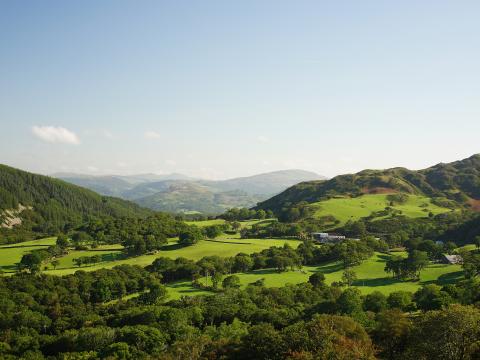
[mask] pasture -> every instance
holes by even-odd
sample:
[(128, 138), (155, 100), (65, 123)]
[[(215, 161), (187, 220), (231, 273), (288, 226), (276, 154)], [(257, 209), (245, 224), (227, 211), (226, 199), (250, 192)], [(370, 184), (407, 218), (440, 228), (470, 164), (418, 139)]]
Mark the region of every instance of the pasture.
[[(233, 256), (241, 252), (246, 253), (258, 252), (273, 246), (282, 246), (287, 243), (296, 248), (301, 242), (297, 240), (275, 239), (240, 239), (239, 235), (224, 235), (214, 240), (202, 240), (192, 246), (183, 247), (178, 244), (177, 239), (172, 239), (161, 250), (154, 254), (145, 255), (129, 258), (122, 258), (122, 245), (108, 245), (100, 246), (96, 249), (84, 250), (70, 250), (68, 255), (59, 258), (59, 264), (55, 270), (52, 265), (48, 264), (45, 273), (55, 275), (62, 275), (71, 274), (78, 270), (91, 271), (103, 268), (111, 268), (117, 265), (126, 264), (133, 265), (146, 266), (150, 264), (158, 257), (169, 257), (173, 259), (183, 257), (194, 260), (198, 260), (205, 256), (216, 255), (222, 257), (226, 257)], [(18, 244), (14, 247), (0, 247), (0, 269), (6, 272), (14, 272), (16, 268), (15, 264), (19, 262), (24, 254), (35, 249), (44, 248), (55, 243), (55, 238), (49, 238)], [(93, 265), (78, 267), (74, 264), (73, 259), (84, 256), (92, 256), (101, 254), (102, 262)]]
[[(362, 218), (370, 216), (374, 212), (378, 212), (383, 210), (391, 204), (387, 199), (388, 194), (370, 194), (361, 196), (354, 198), (346, 197), (338, 198), (334, 198), (314, 203), (310, 205), (315, 211), (315, 216), (320, 217), (332, 215), (341, 223), (335, 226), (342, 226), (349, 220), (358, 220)], [(427, 217), (431, 211), (434, 215), (450, 211), (448, 208), (443, 208), (432, 203), (430, 198), (418, 195), (409, 195), (407, 201), (402, 204), (395, 204), (390, 208), (401, 211), (403, 215), (413, 218)]]
[[(365, 261), (360, 265), (353, 267), (357, 275), (358, 280), (354, 282), (353, 286), (357, 287), (364, 295), (375, 291), (379, 291), (385, 294), (400, 290), (414, 292), (424, 285), (434, 283), (434, 284), (443, 285), (456, 282), (463, 277), (463, 272), (460, 265), (435, 264), (431, 264), (421, 272), (420, 281), (416, 282), (394, 280), (390, 274), (385, 273), (384, 269), (386, 261), (390, 255), (380, 253), (376, 253), (371, 258)], [(279, 273), (273, 269), (265, 269), (244, 273), (236, 274), (240, 279), (242, 286), (245, 286), (260, 279), (264, 279), (266, 287), (279, 287), (289, 284), (296, 284), (308, 281), (309, 276), (316, 272), (324, 273), (327, 284), (341, 281), (343, 272), (343, 268), (339, 262), (331, 262), (316, 266), (304, 266), (301, 270), (297, 270)], [(201, 280), (205, 283), (205, 279)]]

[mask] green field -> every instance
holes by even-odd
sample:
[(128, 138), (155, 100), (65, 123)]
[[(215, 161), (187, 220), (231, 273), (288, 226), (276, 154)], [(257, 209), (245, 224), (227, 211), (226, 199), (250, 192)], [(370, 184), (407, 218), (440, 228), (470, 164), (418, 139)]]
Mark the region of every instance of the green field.
[[(376, 253), (371, 258), (365, 261), (360, 265), (353, 268), (357, 275), (358, 280), (354, 284), (363, 294), (367, 294), (376, 291), (388, 294), (392, 292), (401, 290), (414, 292), (423, 285), (434, 283), (439, 285), (443, 285), (457, 281), (462, 278), (463, 272), (460, 265), (435, 264), (430, 264), (426, 269), (422, 271), (419, 282), (403, 281), (399, 281), (394, 279), (388, 274), (384, 272), (385, 263), (390, 255), (380, 253)], [(343, 270), (341, 264), (337, 262), (323, 264), (320, 266), (304, 266), (302, 270), (298, 270), (279, 273), (272, 269), (259, 270), (248, 273), (236, 274), (244, 286), (255, 281), (264, 278), (266, 286), (273, 287), (279, 287), (289, 284), (295, 284), (308, 281), (309, 276), (316, 272), (321, 272), (325, 275), (327, 284), (341, 281)]]
[(38, 249), (45, 249), (49, 246), (55, 244), (56, 238), (53, 237), (29, 241), (16, 244), (4, 245), (0, 246), (0, 270), (7, 272), (11, 272), (16, 271), (16, 265), (21, 259), (23, 255), (33, 250)]
[(202, 228), (205, 227), (215, 225), (220, 225), (225, 223), (225, 220), (221, 219), (214, 219), (212, 220), (193, 221), (187, 221), (185, 222), (189, 225), (195, 225)]
[[(334, 198), (309, 205), (315, 209), (315, 216), (318, 217), (333, 215), (336, 219), (340, 221), (340, 226), (344, 224), (349, 220), (357, 220), (361, 218), (370, 216), (374, 212), (382, 211), (386, 207), (390, 205), (386, 194), (373, 194), (369, 195), (364, 195), (354, 198), (346, 197)], [(430, 198), (424, 196), (414, 195), (408, 195), (408, 199), (404, 204), (391, 206), (394, 209), (402, 211), (403, 215), (414, 218), (427, 217), (430, 212), (437, 214), (451, 211), (450, 209), (440, 207), (432, 203)]]
[[(214, 220), (192, 221), (187, 221), (186, 223), (190, 225), (195, 225), (201, 228), (214, 225), (220, 225), (226, 223), (226, 221), (222, 219), (212, 219)], [(255, 224), (265, 224), (269, 223), (275, 219), (264, 219), (260, 220), (256, 219), (254, 220), (246, 220), (240, 221), (241, 228), (249, 227)]]
[[(59, 259), (60, 263), (56, 270), (49, 264), (45, 273), (56, 275), (62, 275), (71, 274), (78, 270), (92, 271), (102, 268), (111, 268), (117, 265), (125, 264), (145, 266), (151, 264), (155, 258), (163, 256), (173, 258), (182, 257), (197, 260), (204, 256), (215, 255), (223, 257), (233, 256), (241, 252), (250, 253), (259, 251), (274, 246), (281, 246), (285, 243), (289, 243), (293, 247), (298, 246), (301, 242), (294, 240), (260, 239), (241, 240), (238, 236), (231, 236), (225, 235), (215, 240), (203, 240), (193, 246), (185, 247), (179, 247), (176, 240), (171, 240), (167, 246), (156, 254), (148, 255), (125, 259), (113, 259), (114, 256), (121, 257), (121, 247), (117, 245), (106, 245), (93, 250), (79, 251), (72, 250), (69, 254)], [(404, 282), (395, 280), (388, 274), (384, 273), (385, 261), (391, 255), (377, 253), (372, 257), (354, 268), (358, 278), (354, 284), (365, 294), (377, 290), (387, 294), (398, 290), (415, 291), (424, 284), (435, 283), (442, 285), (455, 282), (462, 277), (461, 265), (430, 264), (421, 274), (420, 282)], [(306, 266), (301, 270), (279, 273), (272, 269), (259, 270), (249, 273), (236, 274), (240, 277), (242, 285), (246, 285), (260, 279), (265, 279), (266, 286), (279, 287), (289, 283), (294, 284), (308, 281), (308, 277), (313, 273), (319, 271), (325, 274), (327, 283), (341, 281), (343, 271), (340, 264), (335, 262), (324, 264), (320, 266)], [(15, 271), (15, 263), (19, 262), (23, 254), (34, 249), (44, 248), (55, 243), (55, 238), (47, 238), (14, 245), (0, 246), (0, 268), (7, 273)], [(169, 299), (177, 299), (182, 296), (204, 294), (209, 292), (191, 287), (189, 280), (168, 285)], [(92, 266), (76, 267), (73, 262), (75, 257), (99, 255), (103, 258), (102, 262)]]
[[(55, 271), (50, 264), (46, 273), (57, 275), (64, 275), (73, 273), (79, 269), (87, 271), (97, 270), (101, 268), (111, 268), (117, 265), (125, 264), (145, 266), (151, 264), (157, 257), (167, 257), (174, 258), (183, 257), (194, 260), (198, 260), (205, 256), (217, 255), (223, 257), (233, 256), (241, 252), (248, 253), (258, 252), (273, 246), (283, 246), (283, 244), (288, 243), (293, 247), (297, 247), (301, 242), (296, 240), (274, 239), (253, 239), (243, 240), (239, 238), (239, 235), (224, 235), (214, 240), (203, 240), (193, 246), (183, 247), (179, 246), (176, 240), (172, 240), (163, 249), (154, 254), (141, 256), (125, 259), (119, 259), (113, 260), (114, 256), (121, 256), (121, 245), (113, 245), (101, 246), (97, 249), (81, 251), (71, 250), (69, 254), (59, 259), (60, 263)], [(6, 247), (0, 247), (0, 269), (6, 272), (11, 272), (15, 271), (15, 264), (19, 262), (23, 254), (27, 252), (54, 244), (55, 238), (48, 238), (19, 244), (12, 248)], [(95, 255), (102, 255), (103, 262), (90, 266), (83, 266), (79, 268), (74, 265), (73, 259), (83, 256), (92, 256)]]

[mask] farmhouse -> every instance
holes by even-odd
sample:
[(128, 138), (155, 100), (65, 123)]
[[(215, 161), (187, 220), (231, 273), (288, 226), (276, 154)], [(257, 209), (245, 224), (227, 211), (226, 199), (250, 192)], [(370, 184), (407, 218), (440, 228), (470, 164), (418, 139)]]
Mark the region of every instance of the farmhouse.
[(452, 255), (444, 254), (443, 257), (443, 262), (447, 264), (462, 264), (463, 262), (463, 258), (459, 255)]
[(342, 241), (346, 239), (346, 237), (345, 236), (319, 232), (317, 233), (312, 233), (312, 238), (316, 241), (320, 242), (321, 243), (334, 243)]

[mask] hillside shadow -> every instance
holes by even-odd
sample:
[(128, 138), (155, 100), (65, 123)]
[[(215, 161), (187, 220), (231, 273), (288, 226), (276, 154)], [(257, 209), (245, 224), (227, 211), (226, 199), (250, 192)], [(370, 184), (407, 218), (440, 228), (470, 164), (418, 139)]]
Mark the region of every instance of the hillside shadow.
[(458, 271), (449, 273), (440, 276), (435, 280), (431, 280), (422, 282), (422, 285), (433, 284), (441, 285), (441, 286), (449, 284), (453, 284), (457, 282), (462, 279), (464, 274), (463, 271)]
[(402, 281), (392, 278), (386, 277), (382, 278), (377, 278), (371, 279), (373, 278), (365, 279), (357, 279), (353, 284), (354, 286), (363, 287), (373, 287), (386, 286), (395, 284), (402, 283)]
[(379, 254), (377, 255), (378, 259), (375, 261), (380, 262), (385, 262), (391, 258), (391, 255), (383, 254)]
[(319, 272), (327, 274), (337, 272), (342, 270), (343, 268), (342, 264), (340, 263), (333, 263), (319, 267), (313, 271), (315, 272)]
[(8, 249), (23, 248), (40, 247), (48, 247), (52, 245), (13, 245), (11, 246), (4, 246), (0, 247), (0, 252), (3, 249)]
[(248, 272), (247, 274), (263, 275), (274, 274), (278, 274), (282, 272), (278, 272), (276, 269), (270, 268), (268, 269), (263, 269), (255, 270), (252, 272)]
[(113, 251), (120, 251), (120, 252), (124, 250), (123, 248), (113, 248), (109, 249), (89, 249), (88, 251), (94, 252), (98, 252)]
[(14, 263), (13, 265), (8, 265), (0, 266), (0, 270), (7, 272), (15, 272), (17, 271), (17, 267)]
[(230, 241), (214, 240), (205, 240), (203, 241), (219, 243), (232, 244), (248, 245), (252, 245), (252, 243), (246, 242), (236, 242)]
[(182, 248), (189, 246), (187, 245), (180, 244), (178, 243), (173, 243), (175, 244), (170, 244), (162, 246), (160, 250), (163, 251), (171, 251), (178, 250)]

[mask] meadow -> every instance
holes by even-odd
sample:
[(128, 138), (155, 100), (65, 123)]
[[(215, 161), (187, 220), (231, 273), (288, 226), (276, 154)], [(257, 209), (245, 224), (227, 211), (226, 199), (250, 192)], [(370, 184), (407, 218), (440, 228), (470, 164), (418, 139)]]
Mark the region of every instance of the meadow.
[[(85, 250), (72, 250), (65, 256), (59, 258), (59, 264), (55, 270), (50, 263), (43, 269), (45, 273), (55, 275), (64, 275), (71, 274), (79, 270), (92, 271), (124, 264), (144, 266), (151, 264), (157, 257), (168, 257), (173, 259), (183, 257), (193, 260), (198, 260), (205, 256), (216, 255), (222, 257), (234, 256), (239, 253), (249, 253), (258, 252), (273, 246), (282, 246), (286, 243), (295, 248), (302, 242), (297, 240), (277, 239), (241, 239), (238, 234), (232, 235), (225, 234), (214, 240), (203, 240), (192, 246), (183, 247), (179, 245), (177, 239), (170, 239), (163, 249), (155, 253), (126, 259), (123, 254), (121, 245), (103, 245), (95, 249)], [(413, 292), (423, 285), (431, 283), (442, 285), (455, 282), (462, 277), (461, 265), (431, 264), (421, 273), (420, 282), (406, 282), (395, 280), (388, 274), (384, 272), (385, 263), (390, 254), (376, 253), (372, 257), (354, 268), (358, 279), (354, 284), (364, 295), (377, 290), (386, 294), (400, 290)], [(339, 262), (331, 262), (316, 266), (304, 266), (301, 270), (289, 271), (280, 273), (272, 269), (266, 269), (237, 274), (243, 287), (260, 279), (264, 279), (266, 286), (275, 287), (306, 282), (312, 273), (321, 272), (325, 275), (327, 284), (341, 281), (343, 270)], [(0, 246), (0, 269), (6, 273), (12, 273), (16, 271), (16, 265), (24, 254), (32, 250), (44, 248), (54, 244), (56, 239), (52, 237), (18, 244)], [(177, 299), (182, 296), (206, 294), (210, 292), (192, 287), (191, 281), (183, 281), (167, 285), (170, 299)], [(384, 206), (384, 195), (368, 195), (368, 198), (362, 197), (348, 200), (363, 203), (365, 207), (357, 207), (356, 216), (360, 216), (370, 210)], [(426, 198), (416, 197), (401, 206), (413, 216), (424, 215), (418, 209), (420, 204), (424, 204)], [(83, 256), (92, 256), (100, 255), (102, 259), (98, 264), (79, 267), (74, 264), (73, 259)], [(200, 226), (206, 226), (220, 223), (224, 220), (208, 220), (195, 223)], [(337, 207), (341, 207), (344, 199), (332, 199)], [(429, 205), (429, 211), (441, 212), (443, 209)], [(241, 225), (248, 226), (259, 221), (249, 221)], [(345, 212), (349, 208), (344, 206)], [(321, 211), (326, 211), (324, 206)]]
[[(108, 245), (100, 246), (96, 249), (84, 250), (70, 250), (69, 254), (59, 258), (59, 264), (55, 270), (52, 265), (48, 264), (47, 269), (43, 272), (54, 275), (64, 275), (71, 274), (78, 270), (91, 271), (103, 268), (111, 268), (118, 265), (124, 264), (144, 266), (151, 264), (157, 257), (169, 257), (174, 259), (179, 257), (183, 257), (194, 260), (198, 260), (205, 256), (216, 255), (222, 257), (226, 257), (233, 256), (241, 252), (246, 253), (258, 252), (273, 246), (282, 246), (287, 243), (296, 248), (301, 242), (297, 240), (277, 239), (240, 239), (239, 235), (224, 235), (214, 240), (202, 240), (192, 246), (183, 247), (179, 245), (177, 239), (171, 239), (167, 245), (161, 250), (154, 254), (145, 255), (129, 258), (123, 258), (121, 245)], [(15, 264), (19, 262), (24, 254), (35, 249), (45, 248), (55, 243), (55, 238), (48, 238), (20, 244), (14, 247), (0, 247), (0, 269), (7, 273), (16, 271)], [(74, 264), (73, 259), (83, 256), (92, 256), (95, 255), (101, 255), (102, 261), (94, 265), (78, 267)]]
[[(384, 269), (386, 260), (392, 255), (380, 253), (375, 253), (372, 257), (365, 261), (360, 265), (353, 267), (358, 279), (352, 285), (356, 287), (365, 295), (374, 291), (379, 291), (386, 294), (396, 291), (409, 291), (414, 292), (424, 285), (432, 283), (442, 285), (453, 283), (457, 281), (463, 277), (463, 272), (460, 265), (437, 264), (431, 264), (421, 272), (420, 281), (416, 282), (408, 281), (400, 281), (392, 278), (390, 274), (385, 273)], [(279, 273), (273, 269), (267, 269), (237, 274), (243, 287), (260, 279), (264, 279), (265, 285), (271, 287), (279, 287), (289, 284), (295, 284), (308, 281), (309, 276), (316, 272), (320, 272), (324, 274), (326, 279), (326, 283), (341, 282), (343, 271), (342, 265), (338, 262), (331, 262), (316, 266), (304, 266), (301, 270), (297, 270)], [(201, 280), (205, 283), (205, 279)]]
[[(353, 198), (348, 197), (334, 198), (314, 203), (310, 205), (315, 210), (315, 216), (318, 217), (332, 215), (341, 222), (335, 226), (340, 226), (344, 224), (349, 220), (357, 220), (361, 218), (370, 216), (374, 212), (382, 211), (386, 207), (391, 205), (387, 198), (388, 194), (368, 194)], [(391, 206), (393, 209), (401, 211), (403, 215), (413, 218), (428, 217), (429, 213), (438, 214), (452, 210), (438, 206), (432, 203), (430, 198), (418, 195), (409, 195), (407, 201), (402, 204), (396, 204)]]

